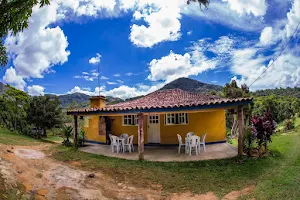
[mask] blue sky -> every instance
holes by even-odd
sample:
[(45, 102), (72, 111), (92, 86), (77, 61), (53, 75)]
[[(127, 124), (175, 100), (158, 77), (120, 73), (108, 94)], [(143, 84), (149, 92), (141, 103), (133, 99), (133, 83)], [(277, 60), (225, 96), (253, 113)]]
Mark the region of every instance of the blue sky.
[[(125, 98), (152, 92), (179, 77), (189, 77), (204, 82), (222, 85), (234, 79), (240, 84), (245, 83), (251, 86), (251, 90), (279, 87), (289, 87), (300, 86), (300, 55), (299, 46), (300, 28), (295, 32), (300, 21), (300, 0), (260, 0), (212, 0), (208, 8), (201, 10), (196, 3), (188, 6), (185, 0), (174, 0), (171, 5), (167, 1), (151, 0), (53, 0), (51, 5), (41, 9), (34, 8), (28, 29), (16, 36), (8, 36), (5, 42), (11, 62), (0, 73), (1, 81), (12, 85), (33, 95), (42, 95), (46, 93), (62, 94), (80, 92), (91, 95), (98, 94), (97, 68), (100, 67), (100, 88), (102, 94)], [(263, 76), (258, 81), (254, 81), (270, 64), (271, 66)], [(289, 44), (280, 56), (280, 51), (288, 42)], [(272, 65), (273, 59), (279, 55), (278, 59)]]

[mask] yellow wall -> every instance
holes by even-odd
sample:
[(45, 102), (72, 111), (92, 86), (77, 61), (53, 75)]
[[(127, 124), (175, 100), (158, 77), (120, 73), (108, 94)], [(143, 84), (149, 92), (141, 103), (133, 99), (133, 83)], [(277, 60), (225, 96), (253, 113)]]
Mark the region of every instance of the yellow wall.
[[(108, 118), (113, 119), (112, 126), (112, 134), (116, 135), (117, 136), (121, 135), (122, 133), (126, 133), (129, 135), (134, 135), (134, 143), (137, 144), (138, 142), (138, 125), (134, 126), (123, 126), (122, 123), (122, 116), (117, 116), (115, 117), (110, 117)], [(145, 115), (144, 117), (144, 141), (146, 144), (147, 140), (147, 119)]]
[(104, 136), (99, 136), (98, 128), (98, 124), (99, 116), (91, 116), (89, 120), (88, 121), (88, 125), (83, 128), (86, 134), (87, 140), (95, 141), (99, 142), (106, 143), (106, 137)]
[[(219, 110), (217, 111), (206, 112), (190, 113), (188, 115), (189, 119), (189, 123), (186, 125), (164, 125), (164, 114), (160, 114), (160, 126), (161, 144), (178, 144), (177, 134), (180, 134), (184, 139), (187, 132), (193, 132), (201, 137), (203, 133), (207, 133), (206, 142), (213, 142), (224, 141), (226, 138), (226, 129), (225, 110)], [(138, 133), (138, 126), (122, 126), (122, 116), (108, 117), (113, 120), (112, 125), (112, 133), (117, 136), (123, 133), (126, 133), (130, 135), (134, 135), (134, 143), (137, 143)], [(85, 129), (88, 140), (91, 140), (101, 142), (105, 142), (105, 136), (98, 136), (98, 122), (99, 116), (94, 116), (89, 119), (89, 127), (86, 127)], [(145, 145), (147, 142), (147, 119), (144, 115), (144, 135)]]
[(224, 141), (226, 138), (226, 126), (225, 113), (224, 109), (219, 111), (207, 112), (192, 113), (188, 113), (189, 120), (187, 125), (164, 125), (164, 115), (160, 115), (161, 123), (161, 144), (177, 144), (178, 142), (177, 134), (182, 136), (183, 140), (188, 132), (193, 132), (197, 135), (202, 136), (202, 134), (207, 133), (206, 138), (206, 142), (213, 142)]

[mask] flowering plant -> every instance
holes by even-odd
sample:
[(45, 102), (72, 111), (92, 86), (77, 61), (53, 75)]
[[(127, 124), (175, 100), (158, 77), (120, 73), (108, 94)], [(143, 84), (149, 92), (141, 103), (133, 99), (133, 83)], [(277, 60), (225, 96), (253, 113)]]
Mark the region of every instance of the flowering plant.
[(265, 151), (267, 151), (267, 144), (270, 142), (272, 142), (271, 137), (275, 132), (276, 124), (272, 117), (270, 110), (268, 110), (268, 112), (262, 116), (254, 116), (252, 122), (252, 136), (253, 140), (257, 140), (256, 141), (260, 150), (263, 148), (261, 147), (265, 147)]

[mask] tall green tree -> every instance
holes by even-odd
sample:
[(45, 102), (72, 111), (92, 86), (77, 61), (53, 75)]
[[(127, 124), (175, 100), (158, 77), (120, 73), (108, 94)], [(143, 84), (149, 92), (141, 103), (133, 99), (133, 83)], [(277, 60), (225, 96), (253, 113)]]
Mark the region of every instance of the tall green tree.
[(8, 59), (6, 55), (6, 49), (4, 45), (3, 46), (4, 40), (4, 38), (10, 33), (16, 35), (17, 33), (22, 31), (28, 27), (28, 20), (29, 18), (32, 14), (32, 10), (33, 6), (38, 5), (41, 7), (50, 4), (50, 0), (0, 0), (0, 65), (4, 66), (8, 63)]
[(29, 95), (26, 93), (8, 85), (5, 87), (7, 88), (4, 94), (0, 96), (0, 125), (1, 125), (11, 130), (22, 132), (22, 130), (26, 127), (27, 123), (26, 119), (27, 115), (26, 111), (29, 105), (30, 99)]
[(47, 129), (50, 129), (56, 126), (58, 126), (62, 124), (62, 111), (58, 97), (55, 97), (51, 98), (48, 96), (36, 96), (31, 98), (30, 105), (27, 111), (28, 115), (28, 122), (40, 129), (44, 131), (43, 132), (42, 136), (47, 138), (47, 132), (46, 134)]

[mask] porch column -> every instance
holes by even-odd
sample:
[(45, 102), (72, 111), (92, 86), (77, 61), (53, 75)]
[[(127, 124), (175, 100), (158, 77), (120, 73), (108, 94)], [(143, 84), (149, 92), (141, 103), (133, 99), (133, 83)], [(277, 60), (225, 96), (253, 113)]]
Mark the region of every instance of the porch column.
[(74, 115), (74, 146), (77, 147), (78, 135), (78, 116), (76, 115)]
[(144, 129), (143, 122), (143, 115), (144, 117), (143, 113), (139, 113), (138, 116), (138, 146), (139, 160), (144, 160), (144, 134), (143, 127)]
[(244, 117), (243, 108), (242, 106), (238, 106), (237, 113), (238, 111), (238, 128), (239, 132), (238, 139), (238, 156), (242, 156), (243, 154), (243, 136), (244, 132), (243, 134), (244, 128)]

